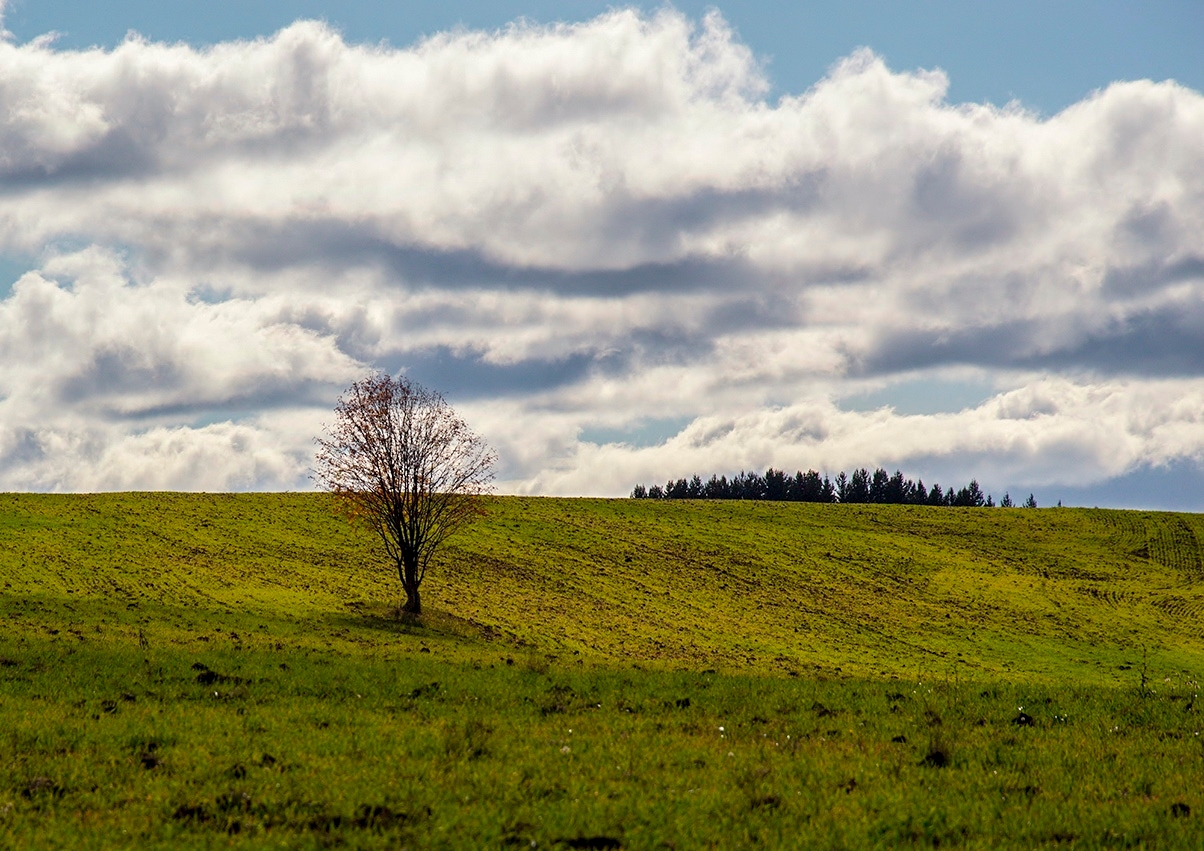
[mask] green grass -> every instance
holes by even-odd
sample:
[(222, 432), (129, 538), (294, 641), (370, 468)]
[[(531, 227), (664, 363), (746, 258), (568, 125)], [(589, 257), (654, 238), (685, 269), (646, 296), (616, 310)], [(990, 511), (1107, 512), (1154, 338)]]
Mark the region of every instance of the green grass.
[(375, 560), (371, 539), (333, 517), (324, 495), (119, 494), (91, 496), (0, 495), (0, 847), (533, 847), (721, 848), (742, 847), (1201, 847), (1204, 836), (1204, 753), (1197, 682), (1204, 663), (1204, 516), (1070, 509), (1024, 510), (497, 498), (487, 518), (448, 546), (423, 588), (427, 613), (417, 622), (398, 621), (399, 582)]

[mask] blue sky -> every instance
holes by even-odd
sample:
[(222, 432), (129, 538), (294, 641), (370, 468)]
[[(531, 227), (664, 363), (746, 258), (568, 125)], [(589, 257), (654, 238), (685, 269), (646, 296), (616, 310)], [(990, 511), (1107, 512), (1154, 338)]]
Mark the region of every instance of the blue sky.
[(83, 2), (8, 0), (0, 49), (0, 300), (0, 488), (45, 490), (307, 488), (312, 439), (342, 386), (367, 369), (403, 370), (445, 392), (500, 451), (502, 490), (525, 493), (621, 495), (636, 482), (769, 466), (835, 471), (876, 464), (955, 486), (975, 476), (995, 495), (1036, 493), (1039, 502), (1204, 509), (1204, 18), (1193, 3), (684, 3), (614, 8), (606, 3)]

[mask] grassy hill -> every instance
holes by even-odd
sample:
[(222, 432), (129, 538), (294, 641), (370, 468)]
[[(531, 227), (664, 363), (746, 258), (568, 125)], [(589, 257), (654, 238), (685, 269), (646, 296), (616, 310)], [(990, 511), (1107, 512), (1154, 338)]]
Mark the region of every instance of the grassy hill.
[[(501, 497), (492, 500), (488, 517), (444, 549), (423, 590), (427, 607), (448, 629), (431, 631), (448, 652), (471, 653), (489, 637), (503, 636), (534, 653), (573, 654), (587, 661), (763, 673), (919, 677), (1110, 684), (1132, 682), (1136, 666), (1175, 673), (1204, 670), (1204, 515), (1079, 509), (992, 510), (738, 502), (669, 502)], [(117, 494), (85, 496), (0, 495), (0, 630), (39, 631), (47, 624), (175, 642), (214, 639), (216, 626), (306, 646), (368, 644), (376, 654), (393, 650), (378, 639), (401, 592), (396, 578), (377, 559), (373, 539), (333, 517), (325, 496), (309, 494), (184, 495)]]
[(0, 847), (580, 848), (881, 847), (1202, 847), (1204, 836), (1204, 759), (1198, 678), (1204, 664), (1204, 516), (1072, 509), (1027, 510), (505, 498), (491, 500), (489, 516), (447, 547), (422, 588), (427, 612), (418, 622), (393, 617), (401, 589), (364, 533), (334, 518), (322, 494), (116, 494), (83, 496), (0, 495)]

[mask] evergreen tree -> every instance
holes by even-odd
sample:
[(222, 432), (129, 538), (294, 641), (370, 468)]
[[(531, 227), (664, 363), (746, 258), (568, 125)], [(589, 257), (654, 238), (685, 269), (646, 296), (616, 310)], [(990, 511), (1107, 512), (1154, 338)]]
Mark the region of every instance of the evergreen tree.
[(836, 476), (835, 483), (835, 492), (838, 500), (841, 504), (851, 501), (848, 499), (849, 491), (849, 477), (842, 471)]
[(759, 473), (741, 471), (734, 480), (735, 485), (734, 489), (738, 492), (737, 499), (756, 500), (765, 498), (765, 483), (763, 478)]
[(842, 499), (842, 502), (861, 504), (869, 502), (870, 493), (871, 476), (867, 468), (861, 468), (854, 471), (848, 482), (848, 496), (847, 500)]
[(890, 476), (882, 468), (876, 468), (870, 479), (869, 490), (867, 501), (872, 503), (879, 504), (888, 502), (887, 491), (890, 481)]
[(976, 480), (972, 480), (970, 484), (960, 490), (951, 500), (951, 505), (962, 507), (982, 507), (985, 503), (985, 498)]
[(780, 501), (785, 500), (787, 488), (786, 483), (787, 482), (785, 473), (770, 467), (767, 470), (764, 476), (764, 498), (769, 500)]
[[(851, 476), (841, 470), (834, 479), (810, 469), (805, 473), (798, 471), (792, 476), (771, 466), (762, 474), (742, 470), (730, 478), (713, 474), (705, 483), (698, 474), (646, 488), (643, 484), (636, 484), (631, 493), (631, 499), (738, 499), (858, 504), (862, 503), (978, 507), (995, 507), (994, 497), (983, 492), (976, 479), (958, 491), (951, 487), (945, 490), (936, 482), (927, 491), (922, 478), (912, 482), (897, 469), (893, 475), (878, 467), (871, 474), (866, 467), (855, 469)], [(1016, 505), (1006, 491), (999, 506), (1011, 508)], [(1030, 494), (1023, 507), (1036, 507), (1035, 498)]]
[(890, 504), (903, 504), (907, 503), (910, 490), (914, 489), (914, 485), (909, 480), (905, 479), (901, 471), (897, 471), (889, 479), (885, 487), (885, 497), (884, 501)]
[(826, 502), (831, 501), (826, 495), (824, 484), (824, 480), (821, 480), (819, 473), (814, 470), (808, 470), (807, 474), (802, 474), (797, 478), (800, 483), (798, 487), (799, 499), (808, 502)]

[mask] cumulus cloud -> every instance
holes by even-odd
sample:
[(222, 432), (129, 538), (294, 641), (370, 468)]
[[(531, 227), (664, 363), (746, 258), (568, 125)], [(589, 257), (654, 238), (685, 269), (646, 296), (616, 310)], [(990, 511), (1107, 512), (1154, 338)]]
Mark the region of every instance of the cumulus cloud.
[(0, 306), (0, 450), (7, 486), (40, 489), (219, 488), (295, 485), (307, 467), (307, 448), (294, 439), (286, 447), (262, 424), (278, 411), (324, 407), (332, 391), (354, 377), (363, 367), (338, 348), (335, 341), (278, 318), (287, 300), (279, 297), (206, 303), (184, 288), (162, 281), (133, 281), (120, 257), (94, 247), (47, 259), (41, 270), (22, 275)]
[[(868, 50), (838, 61), (810, 90), (769, 101), (763, 67), (715, 12), (696, 22), (678, 13), (620, 10), (581, 24), (441, 34), (406, 48), (351, 45), (323, 24), (302, 21), (269, 38), (197, 48), (130, 39), (112, 50), (60, 51), (49, 40), (0, 44), (0, 253), (41, 257), (0, 303), (0, 486), (63, 489), (130, 487), (304, 487), (312, 436), (342, 385), (369, 367), (403, 370), (447, 393), (502, 452), (504, 488), (521, 492), (622, 494), (635, 480), (769, 465), (834, 469), (879, 464), (990, 484), (1091, 484), (1149, 465), (1197, 463), (1204, 451), (1204, 250), (1204, 95), (1170, 82), (1117, 82), (1054, 116), (949, 101), (942, 71), (894, 71)], [(846, 397), (965, 374), (992, 389), (980, 403), (919, 413), (846, 410)], [(672, 424), (652, 439), (640, 438), (649, 422)]]

